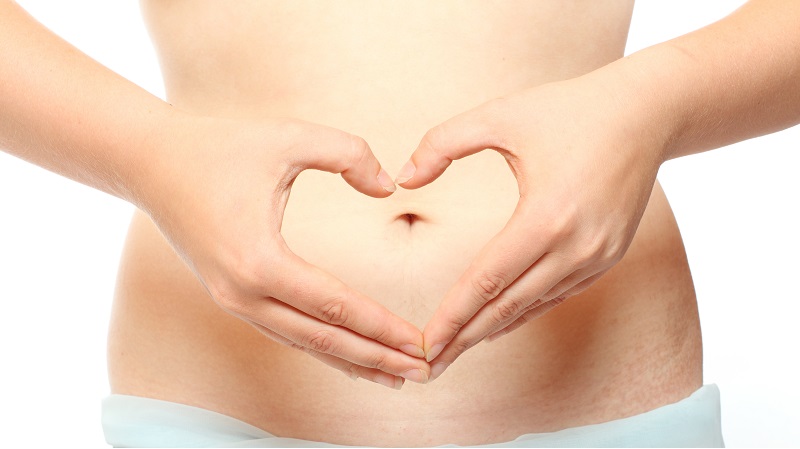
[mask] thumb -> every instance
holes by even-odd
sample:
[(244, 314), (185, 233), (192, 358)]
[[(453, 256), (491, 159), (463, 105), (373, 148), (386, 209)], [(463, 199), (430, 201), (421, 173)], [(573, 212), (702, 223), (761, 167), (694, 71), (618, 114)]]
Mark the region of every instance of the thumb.
[(496, 148), (500, 146), (494, 130), (484, 107), (479, 107), (454, 117), (431, 129), (424, 135), (416, 150), (412, 154), (409, 160), (399, 171), (395, 182), (405, 188), (414, 189), (427, 185), (439, 177), (453, 161), (476, 153), (488, 148)]
[(391, 178), (381, 166), (366, 141), (362, 138), (337, 129), (325, 126), (304, 123), (299, 125), (297, 130), (288, 130), (292, 140), (290, 146), (293, 151), (287, 152), (290, 156), (290, 163), (301, 170), (308, 169), (315, 169), (335, 173), (340, 173), (344, 180), (359, 192), (374, 197), (386, 197), (396, 190), (395, 184)]

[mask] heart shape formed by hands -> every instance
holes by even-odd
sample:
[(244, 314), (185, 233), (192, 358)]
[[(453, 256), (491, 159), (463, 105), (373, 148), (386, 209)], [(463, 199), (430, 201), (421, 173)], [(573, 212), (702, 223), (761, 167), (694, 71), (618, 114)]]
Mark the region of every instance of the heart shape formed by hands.
[[(408, 190), (423, 187), (439, 177), (453, 161), (490, 148), (503, 155), (519, 185), (519, 201), (507, 225), (487, 243), (442, 300), (423, 332), (371, 299), (291, 252), (279, 231), (293, 181), (306, 168), (338, 173), (357, 191), (379, 199), (391, 195), (395, 187), (363, 139), (332, 128), (291, 119), (275, 119), (254, 123), (194, 118), (187, 133), (174, 132), (175, 150), (159, 163), (141, 203), (221, 307), (273, 339), (302, 350), (350, 376), (366, 378), (397, 389), (405, 378), (422, 384), (439, 376), (460, 354), (484, 339), (494, 339), (549, 311), (567, 297), (584, 291), (621, 258), (630, 244), (647, 203), (661, 161), (663, 142), (638, 124), (627, 105), (582, 78), (541, 86), (488, 102), (430, 129), (398, 175), (397, 183)], [(169, 200), (157, 193), (171, 191)]]

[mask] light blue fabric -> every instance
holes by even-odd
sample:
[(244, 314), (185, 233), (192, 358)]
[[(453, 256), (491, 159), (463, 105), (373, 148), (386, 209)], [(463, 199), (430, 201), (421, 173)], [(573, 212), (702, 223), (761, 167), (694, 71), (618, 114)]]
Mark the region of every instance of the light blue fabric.
[[(127, 395), (110, 395), (102, 403), (102, 420), (106, 441), (116, 447), (345, 447), (327, 443), (274, 436), (258, 428), (228, 416), (200, 408), (164, 401)], [(512, 441), (473, 447), (712, 447), (723, 447), (721, 429), (719, 391), (716, 385), (708, 385), (700, 388), (690, 396), (676, 403), (664, 406), (639, 415), (599, 424), (577, 427), (550, 433), (525, 434)], [(462, 447), (454, 444), (441, 447)]]

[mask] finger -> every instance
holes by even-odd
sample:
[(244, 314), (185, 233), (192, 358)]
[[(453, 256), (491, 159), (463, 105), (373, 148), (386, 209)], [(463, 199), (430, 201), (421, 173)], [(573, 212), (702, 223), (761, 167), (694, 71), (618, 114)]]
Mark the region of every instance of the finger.
[(262, 326), (252, 322), (248, 322), (260, 332), (270, 338), (280, 343), (303, 351), (326, 364), (340, 371), (353, 380), (363, 378), (382, 385), (399, 390), (404, 383), (404, 378), (386, 373), (379, 370), (360, 366), (342, 359), (305, 348), (286, 338)]
[(325, 354), (367, 368), (373, 369), (421, 383), (426, 383), (429, 376), (429, 366), (424, 360), (410, 356), (340, 327), (324, 323), (293, 308), (274, 298), (261, 298), (241, 303), (245, 306), (232, 312), (251, 323), (264, 328), (291, 342), (291, 346), (304, 348), (303, 350)]
[(574, 287), (586, 279), (596, 274), (596, 269), (593, 267), (587, 267), (577, 270), (559, 282), (548, 291), (548, 292), (541, 296), (541, 299), (546, 302), (563, 295), (565, 292)]
[(471, 155), (488, 148), (501, 148), (500, 141), (495, 137), (498, 133), (493, 127), (490, 115), (486, 106), (479, 107), (456, 116), (429, 130), (423, 137), (417, 148), (412, 154), (409, 160), (398, 173), (396, 182), (406, 188), (413, 189), (421, 187), (433, 181), (442, 174), (452, 161)]
[(307, 353), (321, 361), (341, 371), (350, 378), (354, 380), (361, 378), (398, 390), (402, 389), (405, 379), (402, 377), (392, 375), (376, 369), (367, 368), (347, 361), (327, 354), (320, 353), (315, 351), (307, 350)]
[(321, 269), (307, 262), (293, 253), (287, 247), (282, 251), (282, 257), (274, 264), (276, 268), (270, 275), (270, 295), (303, 312), (323, 322), (349, 329), (359, 334), (393, 348), (398, 349), (414, 357), (424, 357), (422, 335), (418, 328), (389, 311), (386, 307), (372, 299), (350, 288), (338, 279)]
[(487, 336), (505, 327), (519, 317), (522, 312), (532, 304), (545, 292), (564, 277), (565, 263), (557, 256), (548, 254), (538, 261), (522, 276), (510, 288), (506, 290), (480, 310), (467, 324), (462, 327), (451, 341), (444, 348), (439, 355), (430, 361), (434, 378), (443, 371), (442, 366), (448, 366), (467, 350), (481, 341)]
[[(546, 300), (540, 299), (524, 310), (520, 317), (516, 319), (513, 323), (487, 337), (487, 341), (493, 341), (503, 335), (515, 330), (524, 324), (543, 315), (557, 305), (561, 303), (568, 298), (578, 295), (588, 288), (602, 276), (607, 270), (602, 271), (580, 282), (576, 285), (565, 291), (561, 291), (557, 296), (552, 299)], [(552, 302), (557, 302), (551, 307), (545, 307)], [(554, 287), (551, 292), (559, 290)]]
[(565, 298), (569, 298), (580, 294), (590, 287), (602, 277), (608, 270), (605, 270), (586, 279), (568, 290), (561, 295)]
[(523, 314), (512, 323), (504, 328), (492, 334), (485, 338), (486, 342), (491, 342), (517, 329), (525, 324), (541, 317), (565, 301), (565, 298), (559, 297), (546, 302), (538, 300), (526, 309)]
[(426, 358), (429, 361), (435, 358), (469, 320), (490, 301), (496, 297), (544, 254), (550, 240), (549, 235), (537, 221), (532, 220), (531, 213), (520, 203), (505, 227), (485, 245), (466, 271), (447, 293), (423, 332)]
[(334, 128), (297, 121), (289, 121), (286, 127), (286, 143), (290, 150), (286, 153), (290, 164), (298, 169), (297, 173), (304, 169), (315, 169), (341, 174), (345, 181), (360, 192), (370, 196), (384, 198), (396, 190), (396, 185), (390, 176), (382, 168), (366, 141), (362, 138)]
[(478, 313), (468, 325), (470, 329), (463, 329), (459, 332), (466, 334), (460, 338), (468, 339), (473, 346), (486, 336), (501, 330), (517, 320), (524, 314), (551, 301), (543, 292), (554, 291), (556, 285), (562, 284), (565, 279), (575, 278), (577, 271), (565, 276), (572, 268), (571, 262), (563, 257), (554, 253), (549, 253), (543, 257), (482, 310)]

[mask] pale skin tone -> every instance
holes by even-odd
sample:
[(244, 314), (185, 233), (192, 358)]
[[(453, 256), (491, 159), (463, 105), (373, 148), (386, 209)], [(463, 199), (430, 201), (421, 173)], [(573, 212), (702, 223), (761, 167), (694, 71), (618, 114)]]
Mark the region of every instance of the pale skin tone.
[[(419, 188), (435, 180), (450, 162), (489, 147), (505, 155), (519, 183), (520, 202), (508, 225), (484, 249), (443, 300), (424, 332), (292, 254), (280, 236), (280, 223), (292, 180), (305, 168), (339, 173), (357, 191), (378, 198), (389, 196), (395, 188), (364, 140), (339, 130), (290, 119), (250, 122), (200, 117), (180, 112), (98, 65), (39, 26), (12, 2), (0, 2), (0, 123), (0, 145), (10, 153), (129, 201), (148, 213), (220, 306), (276, 340), (303, 350), (343, 372), (399, 389), (404, 379), (424, 383), (436, 377), (464, 351), (485, 338), (512, 330), (588, 287), (621, 258), (632, 240), (662, 161), (792, 126), (800, 120), (800, 57), (799, 6), (794, 2), (753, 1), (726, 19), (700, 31), (635, 54), (582, 77), (518, 92), (468, 111), (431, 130), (410, 157), (417, 170), (397, 173), (402, 188)], [(537, 191), (529, 192), (529, 179), (537, 179)]]
[[(12, 2), (1, 3), (3, 65), (0, 69), (2, 105), (0, 145), (24, 159), (125, 199), (149, 213), (221, 307), (248, 322), (273, 339), (305, 351), (350, 376), (366, 378), (399, 389), (405, 377), (424, 382), (430, 370), (422, 355), (422, 332), (372, 300), (352, 290), (328, 274), (293, 255), (279, 235), (281, 219), (293, 179), (306, 167), (337, 172), (358, 191), (376, 197), (387, 197), (395, 187), (363, 139), (334, 129), (290, 119), (254, 123), (190, 116), (178, 111), (95, 63), (39, 26)], [(262, 276), (277, 269), (283, 272), (265, 283)], [(102, 97), (89, 94), (87, 88), (104, 92)], [(187, 177), (188, 164), (194, 165), (189, 171), (204, 175)]]
[[(427, 360), (432, 362), (434, 379), (463, 352), (485, 338), (495, 339), (552, 309), (553, 299), (559, 301), (584, 291), (623, 256), (636, 231), (660, 165), (668, 159), (711, 149), (794, 125), (800, 121), (800, 32), (796, 25), (800, 15), (800, 5), (793, 1), (752, 1), (723, 20), (698, 31), (632, 55), (576, 79), (546, 85), (489, 102), (431, 129), (412, 155), (410, 164), (398, 176), (401, 187), (419, 188), (435, 180), (451, 162), (490, 147), (504, 156), (520, 184), (520, 202), (505, 228), (487, 244), (458, 282), (452, 287), (424, 331)], [(535, 191), (529, 190), (529, 179), (537, 181)]]

